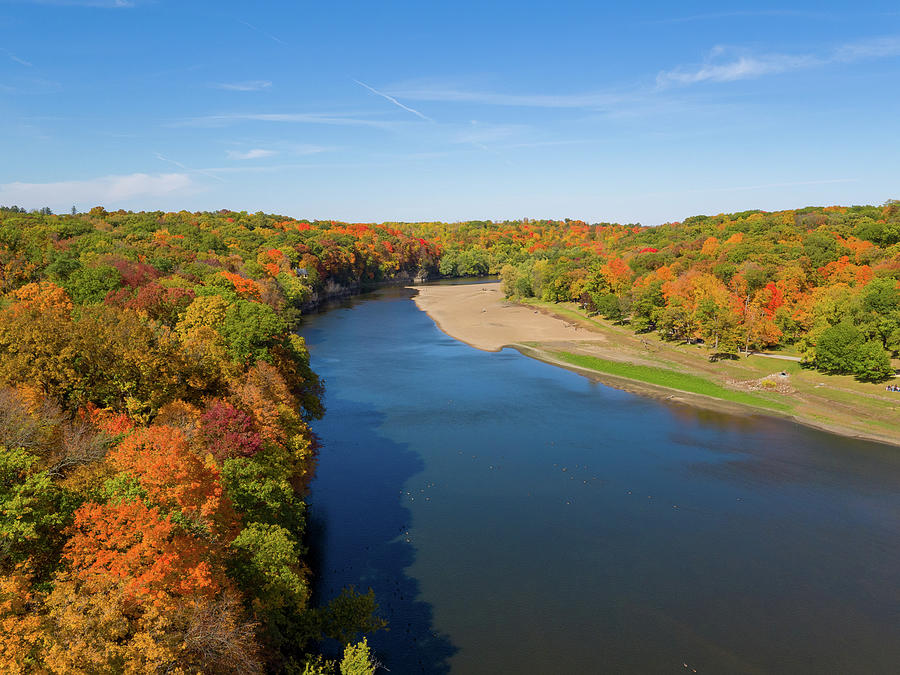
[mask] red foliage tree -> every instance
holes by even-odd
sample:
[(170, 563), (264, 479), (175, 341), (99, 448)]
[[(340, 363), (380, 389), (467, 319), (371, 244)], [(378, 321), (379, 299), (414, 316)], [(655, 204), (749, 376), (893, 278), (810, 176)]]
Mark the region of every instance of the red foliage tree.
[(780, 290), (773, 282), (769, 282), (765, 287), (765, 291), (770, 295), (769, 300), (765, 303), (764, 308), (767, 314), (770, 318), (774, 315), (775, 311), (784, 304), (784, 299)]
[(194, 290), (172, 287), (163, 287), (154, 281), (139, 288), (133, 299), (124, 305), (128, 308), (143, 312), (152, 318), (170, 323), (174, 323), (179, 313), (188, 306), (195, 296)]
[(218, 401), (211, 404), (200, 418), (200, 428), (207, 449), (221, 463), (226, 457), (252, 456), (262, 448), (262, 440), (250, 415), (224, 401)]
[(149, 264), (118, 258), (109, 261), (109, 264), (116, 268), (122, 278), (123, 283), (132, 288), (137, 288), (160, 276), (159, 271)]

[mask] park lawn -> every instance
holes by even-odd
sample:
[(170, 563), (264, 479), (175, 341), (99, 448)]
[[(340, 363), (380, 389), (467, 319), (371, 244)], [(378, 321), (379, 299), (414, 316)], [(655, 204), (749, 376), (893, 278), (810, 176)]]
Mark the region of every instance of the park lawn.
[(784, 412), (790, 412), (793, 406), (785, 402), (773, 400), (765, 396), (731, 389), (699, 376), (666, 369), (604, 359), (592, 356), (564, 351), (553, 351), (553, 355), (562, 361), (581, 367), (607, 374), (630, 379), (689, 393), (698, 394), (751, 406)]

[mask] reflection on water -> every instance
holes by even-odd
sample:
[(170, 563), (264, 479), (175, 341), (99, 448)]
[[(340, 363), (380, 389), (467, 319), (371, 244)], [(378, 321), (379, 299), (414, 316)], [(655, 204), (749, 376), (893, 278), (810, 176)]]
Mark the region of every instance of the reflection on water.
[(311, 502), (319, 597), (329, 599), (344, 585), (375, 589), (392, 630), (373, 636), (371, 643), (392, 673), (601, 672), (708, 672), (895, 672), (900, 658), (900, 453), (894, 448), (832, 436), (780, 420), (725, 415), (627, 394), (509, 351), (482, 353), (446, 337), (409, 299), (409, 292), (395, 290), (311, 318), (303, 331), (311, 347), (313, 367), (326, 379), (328, 413), (315, 427), (324, 444)]

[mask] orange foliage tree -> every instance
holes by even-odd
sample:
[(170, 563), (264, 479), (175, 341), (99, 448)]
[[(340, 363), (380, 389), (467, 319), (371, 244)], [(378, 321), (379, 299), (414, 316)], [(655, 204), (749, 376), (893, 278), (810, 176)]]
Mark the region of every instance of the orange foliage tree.
[(134, 477), (150, 504), (160, 507), (199, 528), (216, 541), (225, 541), (234, 536), (237, 525), (237, 517), (221, 483), (219, 472), (212, 460), (204, 461), (191, 447), (183, 431), (168, 426), (153, 426), (133, 432), (109, 453), (109, 461), (113, 467)]

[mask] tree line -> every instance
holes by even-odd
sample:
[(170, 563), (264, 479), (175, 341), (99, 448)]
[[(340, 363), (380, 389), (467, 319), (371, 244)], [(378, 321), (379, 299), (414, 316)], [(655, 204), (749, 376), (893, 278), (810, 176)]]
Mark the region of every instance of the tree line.
[(890, 360), (900, 348), (900, 204), (893, 199), (881, 206), (809, 208), (776, 212), (755, 211), (695, 217), (657, 227), (611, 224), (588, 225), (579, 221), (470, 222), (453, 224), (427, 223), (414, 225), (410, 230), (444, 247), (438, 268), (446, 275), (500, 274), (508, 297), (577, 302), (589, 311), (628, 326), (638, 333), (656, 331), (664, 340), (698, 342), (708, 345), (714, 358), (781, 346), (795, 346), (806, 364), (826, 373), (852, 374), (865, 381), (881, 381), (894, 375)]

